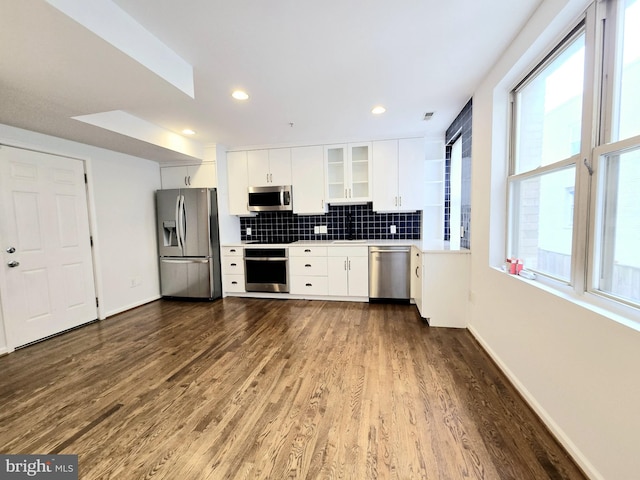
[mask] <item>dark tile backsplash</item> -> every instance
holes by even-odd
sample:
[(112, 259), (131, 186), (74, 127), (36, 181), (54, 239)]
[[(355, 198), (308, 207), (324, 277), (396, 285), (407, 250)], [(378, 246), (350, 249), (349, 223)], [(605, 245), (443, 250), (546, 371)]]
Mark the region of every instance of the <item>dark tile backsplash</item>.
[[(349, 238), (350, 230), (354, 239), (420, 239), (421, 223), (421, 212), (399, 213), (377, 213), (372, 210), (372, 203), (364, 205), (330, 205), (326, 215), (296, 215), (290, 212), (262, 212), (254, 217), (240, 217), (241, 241), (256, 240), (265, 241), (278, 237), (287, 237), (297, 240), (341, 240)], [(327, 234), (315, 234), (313, 229), (317, 226), (327, 226)], [(389, 233), (391, 224), (396, 226), (396, 234)], [(250, 236), (245, 235), (247, 226), (251, 228), (252, 232)]]
[[(470, 249), (471, 217), (471, 155), (472, 133), (472, 100), (471, 98), (450, 126), (445, 133), (446, 153), (445, 176), (445, 229), (444, 236), (445, 240), (450, 240), (450, 226), (452, 221), (459, 221), (464, 229), (463, 235), (461, 238), (461, 247)], [(456, 220), (450, 218), (450, 192), (451, 150), (451, 146), (460, 136), (462, 140), (461, 197), (461, 218)]]

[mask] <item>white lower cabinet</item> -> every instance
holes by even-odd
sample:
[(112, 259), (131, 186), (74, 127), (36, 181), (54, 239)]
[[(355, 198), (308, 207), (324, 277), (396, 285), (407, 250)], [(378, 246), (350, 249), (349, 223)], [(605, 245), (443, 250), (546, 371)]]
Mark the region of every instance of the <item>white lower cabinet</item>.
[(336, 296), (368, 297), (368, 247), (356, 247), (336, 246), (328, 248), (328, 269), (329, 295)]
[(325, 296), (328, 295), (327, 262), (327, 247), (301, 246), (297, 247), (289, 247), (290, 294), (303, 295)]
[(422, 266), (423, 255), (420, 249), (415, 246), (412, 246), (411, 253), (411, 280), (410, 284), (411, 292), (411, 297), (414, 301), (422, 317), (423, 306), (422, 305), (423, 297), (422, 274), (423, 264)]
[(422, 253), (422, 262), (418, 272), (421, 277), (421, 299), (416, 295), (415, 299), (421, 316), (427, 320), (431, 327), (445, 327), (466, 328), (468, 323), (469, 307), (469, 269), (470, 255), (462, 253), (427, 253)]
[(245, 293), (245, 280), (243, 254), (244, 251), (242, 247), (235, 247), (223, 246), (221, 258), (222, 281), (223, 293)]

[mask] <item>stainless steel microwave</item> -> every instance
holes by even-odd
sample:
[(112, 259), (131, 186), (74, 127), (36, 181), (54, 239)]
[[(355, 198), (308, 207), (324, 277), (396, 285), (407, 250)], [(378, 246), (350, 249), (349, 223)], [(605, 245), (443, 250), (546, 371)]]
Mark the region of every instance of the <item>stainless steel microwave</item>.
[(289, 184), (284, 186), (274, 186), (248, 187), (248, 210), (257, 212), (270, 211), (292, 211), (292, 188)]

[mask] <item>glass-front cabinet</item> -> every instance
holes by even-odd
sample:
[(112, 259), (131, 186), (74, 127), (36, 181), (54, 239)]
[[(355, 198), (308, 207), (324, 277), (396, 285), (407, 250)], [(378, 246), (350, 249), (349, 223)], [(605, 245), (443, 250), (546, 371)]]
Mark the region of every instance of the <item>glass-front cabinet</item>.
[(325, 158), (327, 185), (327, 203), (363, 203), (371, 200), (371, 179), (372, 175), (371, 164), (371, 142), (334, 145), (325, 146)]

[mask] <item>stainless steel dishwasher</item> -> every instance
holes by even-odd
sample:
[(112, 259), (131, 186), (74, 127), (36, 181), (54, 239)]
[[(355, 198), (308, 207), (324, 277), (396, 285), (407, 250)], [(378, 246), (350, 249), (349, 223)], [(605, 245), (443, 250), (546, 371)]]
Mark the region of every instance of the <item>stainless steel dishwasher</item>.
[(369, 299), (375, 301), (409, 301), (410, 295), (410, 247), (406, 246), (371, 246), (369, 249)]

